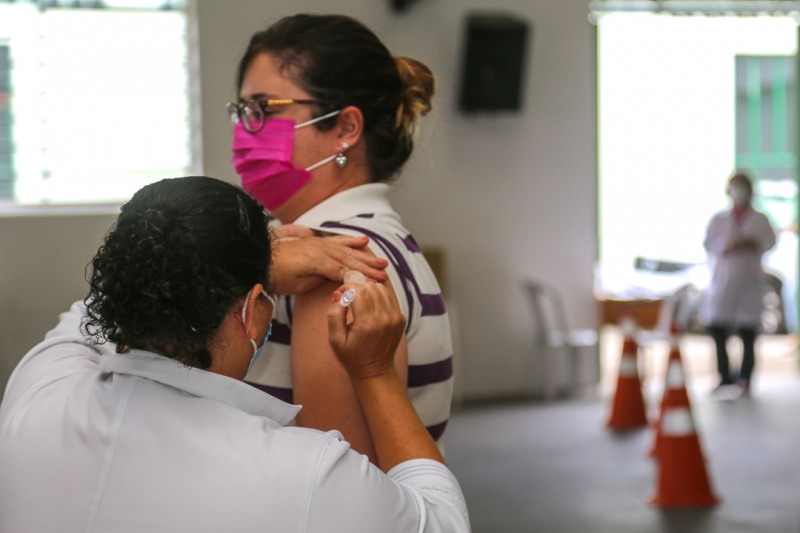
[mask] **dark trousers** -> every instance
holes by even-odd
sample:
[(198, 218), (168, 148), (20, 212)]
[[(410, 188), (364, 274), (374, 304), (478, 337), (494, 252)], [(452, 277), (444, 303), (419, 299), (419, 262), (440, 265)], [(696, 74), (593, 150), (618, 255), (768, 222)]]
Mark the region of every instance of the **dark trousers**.
[[(726, 343), (731, 331), (728, 327), (720, 325), (713, 325), (709, 327), (709, 332), (715, 341), (717, 358), (718, 370), (723, 383), (733, 383), (729, 366), (729, 360)], [(755, 353), (754, 349), (756, 334), (756, 328), (739, 327), (737, 330), (743, 344), (743, 357), (738, 379), (749, 382), (753, 371), (755, 360)]]

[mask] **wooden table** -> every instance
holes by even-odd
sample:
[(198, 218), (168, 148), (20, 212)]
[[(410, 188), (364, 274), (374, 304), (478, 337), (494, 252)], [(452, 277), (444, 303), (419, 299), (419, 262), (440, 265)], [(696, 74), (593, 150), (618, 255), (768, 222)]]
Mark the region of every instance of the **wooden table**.
[(622, 317), (629, 316), (633, 318), (636, 322), (637, 327), (641, 329), (654, 329), (657, 323), (663, 299), (597, 299), (599, 321), (601, 325), (606, 324), (612, 324), (619, 325)]

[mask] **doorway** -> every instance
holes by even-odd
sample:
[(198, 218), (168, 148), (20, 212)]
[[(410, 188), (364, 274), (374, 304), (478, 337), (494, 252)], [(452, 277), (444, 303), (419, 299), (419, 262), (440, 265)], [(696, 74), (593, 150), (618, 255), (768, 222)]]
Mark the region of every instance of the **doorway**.
[[(778, 336), (763, 335), (759, 342), (784, 360), (789, 352), (793, 364), (762, 364), (761, 368), (796, 369), (797, 295), (798, 250), (797, 243), (796, 70), (798, 43), (797, 21), (787, 16), (676, 15), (655, 13), (603, 13), (597, 19), (598, 127), (598, 204), (599, 256), (596, 285), (602, 298), (658, 299), (689, 283), (701, 294), (710, 280), (702, 243), (707, 223), (715, 213), (729, 206), (724, 184), (735, 169), (749, 170), (755, 181), (755, 207), (768, 215), (778, 236), (778, 244), (764, 258), (765, 268), (780, 281), (779, 292), (782, 302), (772, 303), (775, 311), (765, 321), (765, 330)], [(709, 352), (694, 367), (713, 372), (713, 353)], [(601, 354), (605, 366), (611, 368), (619, 354)], [(709, 346), (698, 330), (694, 345), (705, 351)]]

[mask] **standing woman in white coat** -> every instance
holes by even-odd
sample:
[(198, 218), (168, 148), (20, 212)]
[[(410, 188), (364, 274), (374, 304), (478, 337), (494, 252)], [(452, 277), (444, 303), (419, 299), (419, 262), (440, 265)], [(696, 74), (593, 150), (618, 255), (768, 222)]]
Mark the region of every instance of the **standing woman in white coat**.
[[(751, 206), (753, 191), (752, 181), (745, 172), (736, 172), (728, 181), (727, 192), (733, 202), (733, 207), (714, 216), (708, 225), (704, 245), (710, 256), (713, 276), (705, 310), (705, 319), (716, 345), (718, 368), (721, 380), (717, 388), (736, 383), (744, 394), (748, 394), (755, 361), (755, 339), (760, 324), (766, 280), (762, 265), (762, 255), (774, 246), (776, 241), (775, 234), (766, 216)], [(743, 357), (738, 378), (734, 381), (730, 371), (726, 342), (732, 331), (737, 331), (743, 342)]]

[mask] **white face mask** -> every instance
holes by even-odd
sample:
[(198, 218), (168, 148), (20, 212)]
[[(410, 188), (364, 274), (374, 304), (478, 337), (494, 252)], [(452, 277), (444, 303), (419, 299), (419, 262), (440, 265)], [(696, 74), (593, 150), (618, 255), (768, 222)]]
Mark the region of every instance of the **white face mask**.
[(739, 186), (731, 186), (729, 193), (735, 205), (740, 205), (745, 204), (749, 199), (749, 193), (746, 188)]
[[(255, 362), (260, 356), (267, 341), (270, 335), (272, 327), (272, 318), (274, 315), (276, 302), (274, 297), (262, 290), (261, 294), (269, 300), (272, 305), (272, 313), (266, 334), (265, 334), (260, 347), (256, 344), (255, 340), (248, 337), (248, 339), (253, 347), (254, 352), (249, 363), (248, 372)], [(249, 290), (242, 309), (242, 322), (245, 324), (246, 313), (251, 293)]]

